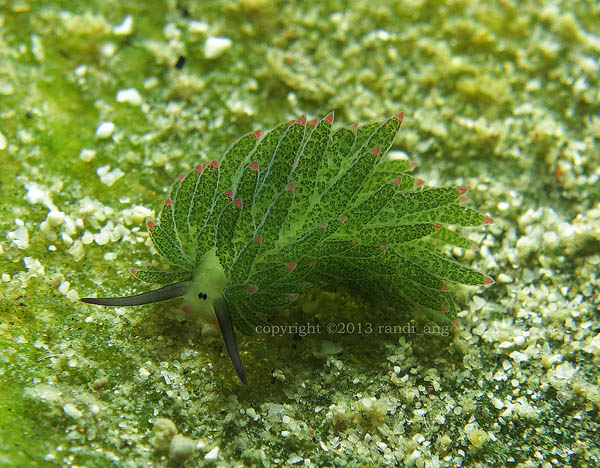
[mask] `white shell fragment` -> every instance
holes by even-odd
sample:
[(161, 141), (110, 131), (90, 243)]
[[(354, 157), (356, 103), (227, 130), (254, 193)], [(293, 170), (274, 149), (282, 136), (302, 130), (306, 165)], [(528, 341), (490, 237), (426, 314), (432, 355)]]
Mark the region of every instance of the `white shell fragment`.
[(118, 167), (110, 171), (110, 166), (102, 166), (97, 169), (97, 173), (102, 183), (110, 187), (120, 178), (125, 174)]
[(204, 46), (204, 56), (209, 59), (215, 58), (221, 55), (230, 48), (232, 44), (232, 40), (228, 38), (224, 37), (217, 37), (211, 36), (206, 39)]
[(45, 267), (41, 264), (39, 260), (31, 257), (24, 257), (23, 260), (25, 266), (31, 275), (37, 277), (43, 277), (45, 273)]
[(80, 159), (85, 162), (89, 162), (95, 157), (96, 153), (96, 151), (91, 149), (85, 149), (85, 148), (80, 151), (79, 156)]
[(202, 34), (207, 32), (209, 28), (208, 24), (206, 22), (202, 21), (194, 20), (192, 20), (188, 22), (188, 31), (193, 34)]
[(183, 463), (194, 451), (196, 448), (196, 441), (192, 439), (186, 437), (180, 434), (176, 434), (172, 439), (170, 444), (169, 453), (169, 457), (174, 463), (179, 464)]
[(51, 190), (48, 188), (40, 185), (33, 182), (26, 182), (24, 186), (28, 189), (25, 197), (29, 204), (34, 204), (41, 203), (51, 210), (55, 210), (57, 209), (52, 200), (51, 194)]
[(81, 411), (74, 405), (70, 403), (68, 403), (63, 406), (63, 411), (69, 416), (76, 419), (81, 418), (83, 415)]
[(204, 459), (207, 461), (213, 461), (217, 459), (219, 451), (219, 447), (217, 446), (215, 446), (212, 450), (205, 455)]
[(117, 102), (122, 103), (127, 103), (135, 106), (139, 106), (142, 102), (142, 98), (140, 94), (137, 89), (133, 88), (126, 88), (128, 89), (119, 90), (116, 95)]
[(29, 234), (26, 227), (21, 225), (22, 226), (18, 226), (16, 230), (8, 232), (6, 236), (8, 240), (15, 244), (16, 247), (23, 250), (29, 248)]
[(112, 32), (116, 35), (121, 36), (125, 36), (130, 35), (133, 31), (133, 17), (130, 15), (126, 15), (123, 20), (121, 24), (114, 27)]
[(51, 227), (57, 227), (63, 224), (63, 223), (65, 219), (65, 213), (60, 211), (54, 210), (52, 210), (48, 212), (46, 220)]
[(95, 137), (98, 139), (107, 139), (111, 137), (114, 132), (115, 128), (115, 127), (114, 123), (110, 122), (102, 122), (97, 128), (95, 133)]

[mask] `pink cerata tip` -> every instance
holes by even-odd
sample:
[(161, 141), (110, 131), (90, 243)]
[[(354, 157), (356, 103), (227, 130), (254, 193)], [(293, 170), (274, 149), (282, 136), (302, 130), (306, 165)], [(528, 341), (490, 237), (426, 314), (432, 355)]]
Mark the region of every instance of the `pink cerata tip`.
[(485, 284), (494, 284), (495, 282), (491, 277), (487, 276), (484, 279)]
[(202, 173), (203, 167), (202, 165), (199, 165), (195, 167), (195, 171), (199, 173)]
[(382, 147), (378, 146), (376, 147), (372, 150), (371, 151), (372, 154), (377, 155), (380, 153), (381, 148)]
[(134, 275), (136, 275), (138, 271), (136, 268), (131, 268), (131, 273)]
[(165, 205), (168, 206), (172, 206), (173, 204), (173, 203), (171, 199), (167, 199), (165, 202)]
[(257, 130), (253, 132), (253, 135), (258, 139), (259, 139), (262, 133), (262, 131), (261, 130)]
[(334, 118), (334, 113), (332, 112), (326, 116), (325, 119), (325, 120), (331, 124), (333, 122)]
[(253, 170), (257, 170), (258, 169), (258, 165), (257, 161), (255, 161), (251, 163), (249, 167)]
[(401, 113), (396, 114), (394, 117), (400, 121), (402, 121), (404, 118), (404, 112), (399, 112)]
[(299, 119), (297, 119), (296, 123), (303, 126), (306, 124), (306, 116), (302, 115)]
[(461, 195), (467, 192), (467, 188), (463, 187), (457, 187), (456, 190), (457, 193)]
[(219, 164), (218, 161), (214, 160), (216, 161), (212, 161), (212, 164), (211, 162), (212, 167), (217, 168), (219, 168)]
[(318, 119), (314, 119), (310, 121), (309, 124), (314, 127), (317, 125), (318, 121)]
[(155, 222), (151, 221), (148, 221), (147, 225), (149, 229), (153, 228), (155, 226)]
[(490, 217), (485, 217), (483, 221), (483, 224), (490, 224), (494, 222)]

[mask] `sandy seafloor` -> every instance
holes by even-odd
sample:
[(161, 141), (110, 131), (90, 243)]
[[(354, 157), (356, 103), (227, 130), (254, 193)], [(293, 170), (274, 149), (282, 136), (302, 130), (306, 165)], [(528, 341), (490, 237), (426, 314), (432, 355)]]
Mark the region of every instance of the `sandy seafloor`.
[[(85, 467), (236, 466), (593, 467), (599, 465), (600, 261), (600, 3), (584, 1), (385, 1), (381, 0), (284, 2), (260, 0), (136, 2), (132, 1), (14, 1), (0, 2), (0, 467)], [(334, 109), (336, 123), (365, 122), (405, 111), (405, 121), (393, 149), (418, 163), (416, 174), (430, 186), (453, 184), (468, 187), (470, 202), (496, 222), (467, 231), (478, 251), (453, 250), (455, 257), (497, 279), (492, 287), (456, 291), (461, 308), (458, 331), (448, 336), (421, 333), (424, 322), (416, 316), (413, 332), (240, 338), (240, 348), (250, 382), (246, 388), (236, 380), (219, 338), (201, 337), (199, 326), (181, 320), (176, 304), (123, 308), (96, 308), (78, 302), (83, 295), (132, 293), (148, 289), (127, 271), (153, 260), (143, 221), (157, 213), (175, 176), (201, 162), (216, 159), (236, 136), (303, 115), (322, 116)], [(279, 324), (336, 323), (410, 324), (410, 313), (366, 305), (349, 294), (314, 293), (281, 315)]]

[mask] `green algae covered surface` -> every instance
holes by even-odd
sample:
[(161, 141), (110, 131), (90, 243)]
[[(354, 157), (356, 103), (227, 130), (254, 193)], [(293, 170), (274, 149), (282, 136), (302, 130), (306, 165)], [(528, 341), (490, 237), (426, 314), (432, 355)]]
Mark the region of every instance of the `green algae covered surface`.
[[(592, 2), (418, 1), (297, 2), (232, 1), (222, 2), (110, 2), (12, 1), (0, 5), (0, 466), (148, 467), (181, 464), (188, 466), (545, 466), (593, 467), (600, 463), (598, 435), (600, 340), (600, 152), (600, 8)], [(418, 162), (416, 173), (432, 187), (452, 183), (469, 188), (469, 199), (496, 222), (469, 233), (477, 251), (454, 249), (456, 258), (496, 278), (490, 289), (457, 290), (462, 308), (457, 331), (437, 328), (405, 311), (369, 306), (346, 294), (309, 294), (277, 320), (281, 326), (320, 324), (320, 331), (287, 328), (273, 337), (265, 333), (238, 343), (250, 379), (247, 388), (237, 382), (219, 337), (207, 337), (172, 304), (127, 308), (98, 308), (79, 303), (79, 296), (131, 293), (145, 289), (128, 271), (156, 261), (143, 222), (156, 215), (174, 178), (200, 162), (218, 158), (236, 136), (305, 114), (316, 117), (335, 109), (337, 123), (377, 120), (404, 110), (406, 119), (394, 146), (395, 154)]]

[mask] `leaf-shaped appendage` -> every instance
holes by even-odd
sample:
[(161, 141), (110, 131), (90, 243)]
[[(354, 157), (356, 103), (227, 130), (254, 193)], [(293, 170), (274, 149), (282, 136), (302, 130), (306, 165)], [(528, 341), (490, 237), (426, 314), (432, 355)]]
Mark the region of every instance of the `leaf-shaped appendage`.
[(218, 323), (234, 366), (241, 380), (246, 382), (234, 335), (234, 328), (249, 334), (281, 308), (294, 304), (302, 293), (312, 288), (327, 290), (348, 289), (369, 300), (420, 310), (438, 322), (456, 323), (456, 307), (448, 287), (453, 284), (484, 285), (494, 283), (490, 277), (456, 262), (441, 251), (444, 244), (469, 248), (472, 244), (449, 226), (474, 226), (490, 223), (491, 219), (463, 205), (465, 189), (460, 187), (425, 188), (422, 181), (407, 174), (415, 166), (405, 161), (384, 159), (401, 125), (403, 113), (381, 122), (332, 130), (333, 114), (307, 122), (305, 117), (278, 126), (261, 137), (260, 130), (243, 136), (232, 145), (219, 160), (205, 163), (178, 178), (156, 221), (148, 221), (148, 231), (156, 250), (172, 267), (170, 271), (148, 270), (131, 270), (141, 281), (170, 285), (138, 296), (119, 298), (84, 298), (84, 302), (103, 305), (135, 305), (183, 297), (182, 309), (210, 326)]

